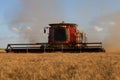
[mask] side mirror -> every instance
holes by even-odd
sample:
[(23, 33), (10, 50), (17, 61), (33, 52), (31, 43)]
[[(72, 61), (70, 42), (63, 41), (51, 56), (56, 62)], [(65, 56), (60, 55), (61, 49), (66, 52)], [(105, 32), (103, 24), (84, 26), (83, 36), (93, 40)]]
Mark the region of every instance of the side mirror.
[(44, 33), (46, 33), (46, 29), (49, 29), (49, 27), (44, 27)]
[(46, 29), (44, 27), (44, 33), (46, 33)]

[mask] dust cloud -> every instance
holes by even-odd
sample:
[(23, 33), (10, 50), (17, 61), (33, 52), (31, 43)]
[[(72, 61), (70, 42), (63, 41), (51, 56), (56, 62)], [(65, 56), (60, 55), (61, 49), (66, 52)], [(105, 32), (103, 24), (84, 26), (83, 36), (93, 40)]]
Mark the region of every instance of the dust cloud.
[(18, 34), (19, 38), (20, 41), (18, 42), (23, 42), (27, 43), (26, 42), (30, 43), (33, 42), (31, 43), (47, 42), (47, 34), (45, 34), (43, 33), (44, 27), (47, 27), (49, 23), (61, 21), (59, 19), (63, 17), (59, 15), (61, 11), (60, 10), (59, 2), (55, 0), (49, 0), (51, 1), (45, 0), (22, 0), (22, 5), (23, 9), (21, 11), (17, 16), (18, 17), (13, 20), (12, 21), (9, 25), (10, 26), (9, 29), (13, 31), (17, 34)]
[(90, 26), (93, 26), (92, 31), (94, 31), (90, 33), (94, 33), (94, 37), (93, 35), (92, 38), (97, 40), (97, 39), (102, 41), (103, 42), (103, 46), (104, 46), (107, 52), (120, 52), (120, 12), (116, 12), (118, 13), (114, 13), (101, 16), (98, 17), (94, 20), (93, 21), (91, 24), (93, 24)]

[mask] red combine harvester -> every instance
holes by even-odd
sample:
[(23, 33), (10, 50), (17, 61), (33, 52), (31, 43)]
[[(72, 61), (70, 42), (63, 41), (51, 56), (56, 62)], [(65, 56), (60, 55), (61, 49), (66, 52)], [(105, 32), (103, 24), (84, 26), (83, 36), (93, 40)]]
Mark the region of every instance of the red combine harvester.
[(72, 23), (67, 23), (61, 22), (63, 23), (59, 23), (49, 24), (50, 27), (45, 27), (44, 29), (44, 33), (46, 33), (46, 29), (49, 29), (48, 43), (43, 43), (27, 44), (8, 44), (7, 49), (6, 47), (6, 52), (11, 52), (20, 53), (24, 52), (23, 53), (27, 52), (26, 53), (30, 52), (30, 53), (34, 52), (32, 53), (49, 52), (53, 52), (57, 51), (66, 52), (105, 52), (104, 48), (102, 48), (102, 43), (100, 42), (94, 42), (90, 43), (86, 41), (86, 37), (85, 33), (77, 29), (77, 26), (79, 25)]

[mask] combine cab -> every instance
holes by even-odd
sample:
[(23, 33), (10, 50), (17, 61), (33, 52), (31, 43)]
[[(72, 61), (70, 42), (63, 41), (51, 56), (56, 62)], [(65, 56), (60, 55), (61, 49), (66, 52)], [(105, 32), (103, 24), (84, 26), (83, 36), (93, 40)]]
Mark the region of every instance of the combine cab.
[(7, 49), (6, 47), (6, 52), (11, 52), (20, 53), (24, 52), (22, 53), (28, 53), (28, 52), (32, 53), (51, 52), (59, 51), (64, 52), (105, 52), (104, 48), (102, 48), (102, 43), (100, 42), (94, 42), (90, 43), (86, 41), (86, 37), (85, 33), (79, 30), (77, 30), (77, 24), (70, 23), (66, 23), (62, 22), (63, 23), (59, 23), (49, 24), (50, 27), (48, 27), (44, 28), (44, 32), (46, 32), (46, 28), (49, 29), (48, 42), (49, 43), (43, 43), (27, 44), (8, 44)]

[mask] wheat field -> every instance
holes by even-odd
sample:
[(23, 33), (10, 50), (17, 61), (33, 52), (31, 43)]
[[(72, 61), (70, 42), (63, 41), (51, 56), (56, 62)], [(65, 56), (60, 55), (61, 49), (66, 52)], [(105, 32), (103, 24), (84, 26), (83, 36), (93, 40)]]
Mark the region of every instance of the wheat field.
[(58, 52), (56, 53), (44, 53), (40, 54), (34, 53), (33, 54), (29, 53), (23, 54), (24, 53), (19, 54), (11, 53), (10, 54), (4, 53), (0, 53), (0, 80), (120, 80), (120, 53), (62, 53)]

